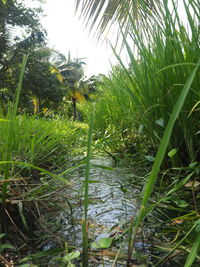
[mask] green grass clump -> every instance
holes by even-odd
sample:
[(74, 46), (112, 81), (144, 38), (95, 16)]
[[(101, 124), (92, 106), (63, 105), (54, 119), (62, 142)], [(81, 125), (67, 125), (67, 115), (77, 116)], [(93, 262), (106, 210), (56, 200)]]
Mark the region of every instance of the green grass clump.
[[(198, 22), (200, 18), (199, 10), (197, 0), (185, 2), (184, 4), (187, 21), (182, 23), (180, 13), (176, 6), (175, 1), (172, 1), (173, 7), (171, 10), (167, 5), (167, 1), (161, 1), (159, 9), (159, 15), (149, 15), (149, 22), (147, 26), (142, 29), (138, 29), (129, 14), (129, 18), (132, 28), (128, 39), (124, 38), (124, 45), (129, 58), (129, 66), (125, 67), (121, 58), (116, 54), (119, 61), (120, 67), (112, 70), (111, 77), (104, 80), (103, 91), (103, 96), (97, 104), (96, 111), (96, 124), (108, 135), (114, 131), (117, 132), (119, 136), (125, 134), (131, 136), (134, 129), (146, 136), (151, 143), (151, 148), (155, 154), (173, 109), (187, 79), (198, 61), (200, 52), (199, 40), (199, 27)], [(180, 113), (177, 121), (174, 126), (173, 132), (168, 147), (168, 151), (174, 148), (179, 151), (174, 159), (173, 164), (178, 165), (182, 164), (185, 165), (200, 158), (199, 137), (199, 123), (200, 119), (199, 106), (200, 93), (199, 89), (200, 85), (200, 72), (198, 70), (195, 76), (183, 108)], [(130, 146), (133, 141), (131, 138)]]
[[(57, 120), (50, 120), (43, 118), (28, 117), (25, 115), (21, 115), (23, 116), (18, 116), (12, 124), (12, 139), (13, 141), (12, 158), (13, 161), (21, 161), (35, 165), (39, 167), (46, 168), (50, 170), (57, 169), (67, 163), (71, 156), (75, 153), (74, 147), (77, 143), (77, 150), (80, 145), (78, 144), (78, 140), (80, 140), (80, 132), (82, 136), (83, 130), (77, 128), (66, 122)], [(0, 129), (1, 133), (0, 138), (0, 153), (3, 155), (7, 149), (6, 144), (6, 140), (9, 128), (9, 119), (0, 124)]]
[(12, 244), (16, 247), (25, 247), (33, 236), (33, 232), (38, 229), (40, 225), (42, 235), (48, 229), (49, 236), (51, 236), (51, 232), (44, 219), (44, 214), (48, 213), (49, 216), (58, 210), (62, 209), (63, 197), (62, 193), (65, 188), (71, 186), (65, 175), (77, 167), (69, 168), (72, 164), (72, 159), (83, 154), (85, 141), (85, 135), (87, 127), (85, 124), (72, 123), (62, 120), (52, 120), (44, 118), (39, 118), (35, 116), (29, 117), (25, 115), (18, 115), (18, 105), (21, 89), (23, 85), (23, 76), (25, 71), (27, 56), (24, 56), (20, 73), (19, 82), (16, 92), (14, 102), (8, 105), (7, 115), (0, 111), (0, 152), (1, 156), (0, 165), (0, 234), (2, 234), (5, 244)]

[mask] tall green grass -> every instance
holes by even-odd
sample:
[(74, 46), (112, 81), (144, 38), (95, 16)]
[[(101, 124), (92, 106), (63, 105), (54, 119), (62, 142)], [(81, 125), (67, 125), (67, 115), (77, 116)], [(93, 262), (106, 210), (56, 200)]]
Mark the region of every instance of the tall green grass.
[[(129, 67), (125, 65), (122, 58), (112, 49), (119, 61), (119, 66), (113, 69), (109, 77), (105, 77), (101, 85), (102, 95), (96, 106), (94, 127), (97, 132), (97, 137), (101, 137), (104, 146), (113, 147), (113, 152), (119, 149), (123, 150), (124, 144), (131, 147), (136, 142), (135, 148), (138, 149), (137, 143), (145, 136), (147, 140), (146, 153), (155, 157), (151, 173), (143, 191), (143, 197), (137, 220), (130, 226), (129, 258), (126, 266), (130, 266), (135, 235), (140, 224), (152, 209), (148, 204), (161, 168), (170, 166), (175, 167), (183, 166), (187, 167), (190, 163), (200, 160), (200, 145), (199, 130), (200, 114), (199, 110), (200, 100), (200, 71), (199, 67), (200, 43), (199, 33), (200, 10), (198, 0), (183, 0), (184, 11), (179, 11), (177, 7), (177, 1), (173, 0), (171, 2), (163, 0), (159, 5), (156, 14), (147, 13), (149, 23), (139, 30), (127, 9), (132, 31), (129, 34), (129, 38), (125, 38), (122, 31), (124, 45), (129, 59)], [(199, 234), (193, 245), (185, 265), (190, 267), (198, 254), (199, 244)], [(199, 221), (193, 223), (192, 229), (198, 231)], [(185, 240), (184, 237), (174, 248), (171, 253), (181, 245)], [(167, 155), (171, 150), (176, 152), (172, 157)], [(186, 13), (186, 21), (182, 20), (182, 13)], [(183, 184), (181, 182), (178, 187), (179, 191)], [(192, 232), (188, 231), (187, 237)], [(170, 2), (173, 7), (169, 7)], [(191, 178), (192, 174), (186, 178)]]
[(83, 267), (87, 267), (88, 265), (88, 228), (88, 214), (89, 196), (90, 170), (90, 162), (92, 154), (92, 135), (93, 131), (94, 111), (94, 105), (93, 108), (90, 119), (88, 135), (87, 148), (87, 152), (85, 168), (85, 172), (84, 189), (84, 212), (82, 228), (83, 236)]
[(129, 255), (127, 266), (129, 266), (131, 262), (131, 256), (134, 244), (134, 240), (139, 227), (142, 221), (149, 211), (148, 202), (151, 196), (154, 186), (156, 180), (158, 176), (161, 166), (163, 160), (169, 143), (174, 125), (183, 107), (186, 98), (189, 92), (191, 85), (192, 84), (198, 69), (200, 65), (200, 59), (192, 72), (185, 85), (175, 105), (165, 130), (160, 144), (158, 150), (152, 169), (149, 177), (144, 189), (143, 197), (140, 210), (135, 223), (133, 232), (133, 237), (131, 236), (130, 235)]
[(16, 243), (20, 246), (22, 241), (26, 243), (32, 233), (34, 227), (35, 230), (36, 222), (40, 225), (42, 229), (46, 229), (41, 214), (48, 210), (48, 213), (62, 207), (62, 190), (70, 185), (65, 176), (77, 168), (80, 164), (74, 166), (73, 158), (78, 156), (83, 155), (87, 128), (84, 124), (72, 123), (65, 121), (43, 118), (42, 119), (35, 116), (30, 117), (24, 114), (18, 114), (18, 104), (23, 83), (23, 76), (25, 71), (27, 56), (24, 56), (21, 69), (18, 86), (14, 102), (8, 105), (7, 115), (0, 111), (0, 153), (1, 157), (0, 164), (0, 187), (1, 191), (0, 198), (0, 207), (1, 211), (0, 222), (0, 232), (5, 233), (7, 240), (15, 234)]
[[(184, 5), (186, 16), (186, 22), (182, 22), (180, 13), (176, 7), (176, 1), (172, 1), (173, 9), (170, 10), (166, 1), (161, 1), (160, 14), (149, 17), (149, 25), (139, 31), (129, 14), (129, 18), (132, 28), (128, 39), (124, 38), (124, 45), (128, 55), (130, 63), (128, 67), (124, 66), (123, 60), (115, 53), (119, 61), (119, 67), (114, 69), (109, 78), (105, 78), (104, 83), (101, 87), (102, 92), (102, 97), (97, 104), (96, 113), (95, 128), (101, 128), (107, 135), (115, 133), (115, 135), (124, 140), (126, 135), (132, 136), (129, 143), (130, 147), (135, 137), (132, 130), (136, 128), (140, 134), (142, 133), (147, 137), (151, 144), (151, 148), (150, 153), (155, 154), (173, 109), (186, 81), (199, 58), (200, 51), (199, 28), (198, 22), (200, 18), (199, 9), (197, 0), (193, 1), (184, 1)], [(199, 104), (200, 94), (199, 87), (200, 75), (198, 70), (184, 105), (174, 126), (172, 136), (169, 143), (168, 150), (174, 148), (179, 151), (174, 159), (173, 165), (185, 165), (200, 158), (199, 137), (199, 119), (200, 121)]]
[[(12, 159), (13, 143), (14, 145), (13, 134), (13, 125), (16, 117), (19, 100), (21, 90), (22, 86), (23, 78), (25, 72), (25, 68), (28, 57), (27, 55), (23, 57), (23, 59), (20, 73), (18, 86), (16, 91), (15, 100), (9, 109), (7, 121), (8, 125), (7, 130), (5, 133), (6, 137), (5, 144), (5, 150), (3, 154), (2, 152), (2, 156), (3, 160), (7, 161), (11, 161)], [(10, 184), (6, 181), (9, 179), (9, 172), (11, 167), (10, 164), (6, 164), (3, 171), (4, 175), (3, 177), (4, 181), (2, 186), (1, 201), (1, 231), (5, 231), (6, 227), (5, 214), (6, 201), (8, 190), (8, 184)]]
[[(81, 127), (77, 126), (73, 126), (66, 121), (56, 120), (51, 120), (44, 118), (29, 117), (25, 115), (18, 115), (15, 120), (12, 124), (12, 137), (13, 143), (12, 156), (12, 160), (17, 161), (21, 161), (30, 163), (50, 170), (57, 169), (62, 166), (76, 153), (74, 147), (77, 143), (77, 151), (80, 146), (80, 140), (82, 137), (82, 141), (85, 145), (84, 137), (83, 133), (87, 131)], [(0, 123), (0, 130), (1, 132), (0, 139), (1, 144), (0, 149), (0, 153), (4, 154), (7, 149), (6, 144), (7, 134), (9, 122), (9, 118), (7, 121)]]

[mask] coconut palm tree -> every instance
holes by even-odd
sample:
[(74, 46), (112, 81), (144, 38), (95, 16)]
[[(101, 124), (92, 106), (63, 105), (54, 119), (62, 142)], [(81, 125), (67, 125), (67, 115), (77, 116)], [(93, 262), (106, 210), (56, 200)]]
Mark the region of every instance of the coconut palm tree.
[(73, 118), (74, 122), (77, 118), (78, 113), (77, 112), (77, 100), (79, 100), (82, 98), (84, 98), (82, 90), (82, 86), (80, 86), (80, 83), (84, 76), (83, 64), (86, 64), (80, 58), (72, 59), (71, 60), (70, 52), (66, 61), (57, 67), (60, 73), (63, 77), (64, 79), (64, 83), (67, 85), (70, 97), (72, 102), (73, 116)]
[(84, 20), (86, 26), (89, 26), (90, 31), (95, 30), (95, 33), (98, 39), (103, 35), (101, 34), (107, 34), (111, 27), (115, 22), (119, 22), (121, 26), (124, 30), (125, 34), (128, 34), (129, 29), (132, 24), (130, 20), (140, 21), (144, 21), (146, 17), (147, 12), (151, 12), (156, 10), (156, 3), (160, 1), (158, 0), (102, 0), (76, 0), (76, 10)]

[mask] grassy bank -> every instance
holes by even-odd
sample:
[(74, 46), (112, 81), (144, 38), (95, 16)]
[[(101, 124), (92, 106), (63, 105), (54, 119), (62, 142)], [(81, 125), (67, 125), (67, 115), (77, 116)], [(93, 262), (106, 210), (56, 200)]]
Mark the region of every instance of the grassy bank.
[[(66, 179), (65, 174), (70, 172), (72, 165), (76, 164), (73, 159), (78, 157), (79, 159), (84, 156), (85, 136), (87, 129), (86, 125), (79, 123), (72, 123), (68, 121), (40, 118), (40, 115), (30, 116), (17, 114), (18, 103), (20, 95), (26, 63), (26, 57), (24, 57), (21, 70), (18, 87), (16, 91), (15, 100), (13, 103), (9, 103), (8, 107), (7, 114), (0, 113), (0, 152), (1, 156), (0, 167), (0, 185), (1, 193), (0, 206), (1, 210), (0, 233), (1, 244), (0, 245), (1, 259), (2, 264), (9, 265), (12, 260), (19, 262), (15, 258), (16, 254), (20, 257), (27, 255), (28, 251), (34, 252), (37, 247), (46, 240), (54, 236), (56, 222), (51, 226), (45, 218), (46, 214), (50, 217), (55, 216), (58, 211), (62, 210), (64, 194), (63, 196), (63, 190), (70, 187), (70, 182)], [(65, 243), (56, 236), (56, 240), (61, 246)], [(6, 257), (3, 252), (9, 251)]]
[[(77, 105), (87, 124), (45, 118), (41, 118), (39, 114), (34, 116), (20, 115), (17, 110), (26, 62), (23, 61), (19, 82), (14, 103), (9, 106), (6, 115), (0, 114), (0, 152), (3, 158), (0, 162), (1, 210), (1, 252), (14, 246), (23, 255), (34, 252), (33, 238), (40, 244), (50, 237), (55, 238), (61, 249), (40, 252), (24, 259), (26, 263), (48, 266), (46, 257), (50, 258), (60, 254), (54, 261), (60, 266), (75, 266), (71, 261), (79, 257), (82, 251), (83, 256), (81, 264), (85, 267), (89, 266), (90, 256), (93, 255), (92, 244), (102, 252), (104, 248), (113, 253), (112, 246), (116, 244), (121, 247), (115, 253), (114, 265), (120, 256), (122, 246), (127, 242), (125, 258), (128, 267), (136, 263), (157, 266), (165, 266), (166, 261), (178, 263), (181, 259), (181, 265), (187, 267), (192, 266), (196, 260), (198, 267), (200, 241), (199, 218), (200, 196), (198, 192), (200, 167), (199, 127), (200, 117), (199, 109), (200, 99), (200, 62), (199, 23), (200, 17), (198, 1), (183, 1), (187, 24), (181, 19), (176, 1), (171, 1), (172, 7), (168, 7), (168, 1), (163, 0), (157, 7), (157, 13), (146, 12), (147, 22), (139, 29), (124, 2), (124, 8), (130, 24), (130, 31), (128, 35), (123, 32), (123, 26), (120, 24), (124, 47), (129, 58), (129, 65), (125, 66), (123, 60), (113, 47), (113, 52), (118, 59), (119, 65), (113, 68), (109, 76), (102, 76), (98, 83), (99, 95), (96, 100), (95, 112), (90, 102)], [(138, 212), (129, 222), (118, 228), (119, 232), (96, 241), (90, 230), (88, 208), (90, 204), (90, 184), (100, 182), (91, 175), (91, 159), (94, 152), (102, 151), (112, 157), (117, 165), (121, 155), (130, 162), (145, 169), (148, 161), (148, 175), (140, 178), (145, 184), (138, 201), (140, 201)], [(83, 202), (84, 211), (82, 215), (82, 220), (83, 248), (76, 251), (72, 244), (68, 244), (66, 239), (57, 237), (56, 232), (60, 229), (55, 227), (57, 211), (62, 209), (62, 204), (67, 201), (72, 218), (73, 209), (69, 201), (70, 194), (66, 196), (65, 189), (70, 187), (74, 180), (69, 178), (72, 171), (85, 163), (85, 170), (78, 173), (77, 183), (82, 182), (80, 192), (74, 191), (79, 198), (75, 205), (79, 205)], [(158, 243), (152, 246), (156, 251), (149, 257), (137, 251), (135, 240), (142, 240), (144, 233), (149, 226), (151, 239), (145, 241)], [(130, 183), (124, 186), (117, 176), (116, 181), (125, 198), (128, 185), (132, 190), (137, 184), (137, 179), (134, 185)], [(43, 213), (50, 217), (50, 224), (45, 220)], [(92, 167), (108, 169), (110, 167), (94, 165)], [(12, 240), (13, 235), (17, 236), (16, 241)], [(85, 179), (79, 180), (85, 173)], [(162, 249), (162, 256), (157, 252)], [(82, 163), (76, 161), (83, 158)], [(40, 258), (45, 258), (41, 264)], [(4, 264), (7, 259), (3, 257)]]
[[(148, 25), (141, 30), (136, 27), (129, 13), (129, 18), (132, 30), (128, 38), (124, 38), (124, 45), (128, 55), (130, 64), (128, 68), (124, 66), (122, 59), (116, 54), (119, 61), (119, 66), (113, 69), (109, 78), (105, 77), (100, 87), (102, 91), (102, 96), (97, 103), (95, 126), (99, 134), (105, 141), (114, 140), (119, 143), (116, 147), (114, 143), (110, 143), (118, 150), (121, 144), (122, 152), (124, 144), (128, 148), (135, 145), (137, 150), (141, 143), (139, 138), (145, 136), (148, 141), (150, 150), (145, 154), (154, 156), (157, 149), (166, 126), (176, 102), (188, 78), (199, 58), (200, 49), (199, 42), (199, 9), (196, 1), (189, 1), (189, 5), (185, 3), (184, 7), (187, 19), (183, 23), (178, 9), (177, 9), (175, 1), (172, 1), (173, 6), (170, 10), (166, 3), (161, 1), (160, 13), (149, 17)], [(177, 151), (176, 156), (167, 164), (175, 166), (186, 165), (194, 161), (199, 160), (199, 101), (200, 97), (199, 92), (199, 70), (197, 71), (186, 100), (173, 129), (168, 148), (168, 152), (173, 149)]]

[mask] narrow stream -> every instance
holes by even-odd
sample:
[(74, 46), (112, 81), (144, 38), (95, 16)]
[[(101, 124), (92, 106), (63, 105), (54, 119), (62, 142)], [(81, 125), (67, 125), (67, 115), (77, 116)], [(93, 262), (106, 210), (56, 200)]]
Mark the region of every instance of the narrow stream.
[[(131, 184), (139, 178), (133, 174), (133, 170), (125, 168), (116, 168), (112, 170), (94, 167), (91, 167), (90, 180), (95, 181), (95, 182), (89, 184), (89, 203), (88, 210), (89, 232), (89, 237), (92, 242), (97, 242), (101, 239), (113, 236), (117, 237), (123, 234), (124, 230), (131, 218), (135, 216), (138, 208), (140, 191), (141, 191), (140, 186), (135, 187)], [(69, 244), (81, 249), (82, 240), (81, 223), (83, 215), (83, 204), (82, 189), (84, 178), (84, 170), (79, 170), (70, 177), (70, 180), (75, 184), (70, 190), (70, 196), (74, 200), (70, 200), (71, 212), (67, 217), (66, 214), (61, 215), (62, 220), (65, 224), (63, 231), (65, 238)], [(92, 160), (92, 164), (104, 166), (112, 167), (112, 160), (105, 158)], [(107, 267), (112, 266), (112, 261), (109, 257), (105, 257), (104, 265), (101, 263), (91, 263), (91, 266), (106, 266)], [(111, 258), (115, 257), (115, 256), (119, 246), (116, 244), (115, 251)], [(126, 266), (123, 264), (119, 264), (115, 266)], [(126, 243), (124, 250), (128, 248)], [(137, 246), (142, 246), (139, 242)]]
[[(122, 267), (126, 266), (128, 246), (128, 240), (126, 232), (132, 218), (134, 219), (138, 211), (141, 200), (141, 190), (144, 183), (144, 175), (138, 176), (142, 171), (135, 168), (120, 167), (112, 168), (112, 160), (106, 158), (92, 159), (92, 164), (111, 168), (92, 167), (90, 173), (89, 195), (88, 216), (88, 235), (91, 249), (89, 267)], [(61, 213), (57, 220), (58, 224), (63, 226), (60, 232), (69, 246), (73, 246), (75, 250), (82, 251), (82, 220), (84, 212), (83, 205), (83, 186), (85, 177), (84, 174), (84, 169), (77, 169), (69, 178), (73, 185), (65, 194), (69, 197), (66, 203), (65, 212)], [(133, 260), (133, 266), (154, 266), (153, 262), (158, 259), (166, 255), (166, 250), (163, 251), (156, 248), (165, 247), (163, 240), (155, 237), (156, 231), (162, 231), (161, 222), (155, 213), (148, 215), (148, 220), (139, 232), (138, 239), (134, 244), (134, 253), (136, 253)], [(98, 244), (104, 238), (118, 240), (110, 247), (99, 249)], [(175, 261), (171, 260), (160, 265), (162, 267), (166, 267), (183, 266), (183, 257)], [(81, 266), (81, 260), (79, 257), (75, 262), (75, 266)], [(45, 247), (45, 250), (51, 248), (51, 243)]]

